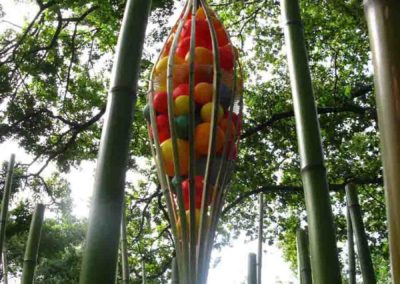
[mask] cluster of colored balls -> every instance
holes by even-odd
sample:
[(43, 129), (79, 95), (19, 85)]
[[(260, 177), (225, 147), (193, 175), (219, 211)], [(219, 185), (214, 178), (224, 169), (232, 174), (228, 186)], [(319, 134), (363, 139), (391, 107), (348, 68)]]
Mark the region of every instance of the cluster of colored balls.
[[(215, 29), (217, 40), (220, 70), (222, 76), (218, 91), (219, 97), (219, 102), (216, 106), (216, 91), (213, 84), (213, 72), (214, 59), (212, 39), (209, 24), (204, 11), (201, 6), (197, 11), (195, 19), (189, 15), (185, 20), (182, 30), (176, 39), (176, 28), (169, 38), (155, 67), (152, 77), (152, 87), (150, 98), (155, 115), (155, 124), (151, 128), (150, 107), (148, 103), (144, 110), (144, 114), (149, 124), (150, 135), (155, 138), (153, 129), (157, 131), (157, 135), (160, 148), (160, 157), (164, 171), (169, 176), (174, 188), (181, 188), (185, 210), (189, 210), (189, 181), (188, 177), (189, 167), (189, 133), (191, 102), (189, 80), (189, 63), (191, 59), (194, 63), (194, 87), (193, 91), (194, 107), (194, 133), (195, 165), (196, 169), (195, 178), (195, 196), (196, 224), (201, 206), (203, 195), (205, 169), (210, 148), (210, 135), (212, 135), (212, 124), (214, 110), (216, 115), (215, 152), (214, 165), (222, 159), (235, 160), (237, 156), (237, 144), (241, 126), (241, 117), (232, 110), (237, 96), (241, 92), (239, 78), (234, 85), (234, 68), (237, 55), (222, 24), (211, 10), (211, 23)], [(173, 55), (172, 75), (172, 94), (167, 93), (168, 66), (171, 61)], [(195, 20), (195, 44), (193, 58), (190, 57), (191, 29)], [(215, 172), (210, 174), (210, 184), (213, 185), (219, 167), (212, 165), (211, 169)], [(179, 169), (175, 169), (173, 148), (176, 147)], [(171, 48), (175, 38), (177, 45), (176, 52), (171, 56)], [(171, 126), (175, 129), (176, 145), (173, 145)], [(181, 182), (178, 187), (174, 182), (179, 175)], [(206, 205), (210, 205), (211, 199), (206, 201)], [(169, 111), (168, 102), (172, 103)]]

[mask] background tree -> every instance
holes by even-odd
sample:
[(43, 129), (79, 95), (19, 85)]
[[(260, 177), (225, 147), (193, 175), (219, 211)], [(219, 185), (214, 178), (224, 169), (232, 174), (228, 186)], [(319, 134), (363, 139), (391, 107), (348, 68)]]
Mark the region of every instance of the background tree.
[[(49, 1), (28, 2), (37, 13), (21, 29), (15, 28), (7, 30), (0, 37), (0, 143), (13, 140), (35, 158), (17, 167), (20, 172), (18, 191), (24, 188), (30, 192), (56, 199), (69, 194), (67, 187), (50, 186), (43, 174), (48, 165), (55, 165), (59, 173), (64, 173), (84, 161), (94, 161), (97, 154), (112, 56), (122, 16), (124, 1)], [(306, 222), (293, 113), (278, 1), (268, 0), (228, 1), (210, 1), (223, 20), (241, 51), (245, 78), (245, 120), (237, 172), (228, 195), (215, 247), (220, 248), (245, 231), (249, 239), (256, 239), (257, 193), (265, 192), (266, 202), (264, 238), (283, 247), (286, 258), (295, 266), (295, 230)], [(380, 157), (368, 40), (361, 0), (335, 1), (301, 0), (301, 6), (319, 115), (340, 251), (346, 239), (344, 185), (350, 180), (359, 185), (359, 195), (374, 262), (381, 284), (389, 281), (387, 238)], [(161, 0), (153, 2), (151, 21), (142, 64), (143, 69), (135, 117), (128, 175), (139, 171), (150, 178), (138, 185), (127, 184), (128, 239), (132, 277), (137, 283), (141, 278), (141, 261), (146, 260), (147, 279), (161, 283), (167, 278), (173, 250), (167, 215), (151, 162), (145, 168), (139, 157), (150, 157), (145, 122), (140, 111), (144, 105), (149, 70), (171, 24), (170, 17), (183, 3), (173, 5), (173, 1)], [(78, 261), (75, 248), (68, 247), (62, 257), (50, 256), (47, 268), (38, 268), (38, 275), (49, 275), (57, 263)], [(66, 229), (69, 225), (59, 218), (53, 226)], [(19, 252), (17, 248), (9, 248), (10, 254)], [(341, 252), (342, 264), (347, 256)]]

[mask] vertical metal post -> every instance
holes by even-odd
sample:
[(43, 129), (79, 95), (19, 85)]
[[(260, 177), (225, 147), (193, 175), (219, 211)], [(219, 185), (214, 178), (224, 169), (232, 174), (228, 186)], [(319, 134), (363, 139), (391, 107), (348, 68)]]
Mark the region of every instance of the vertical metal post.
[(264, 207), (264, 198), (263, 193), (259, 193), (259, 223), (258, 242), (258, 253), (257, 272), (257, 284), (261, 284), (262, 282), (262, 278), (261, 280), (262, 274), (262, 256), (263, 236), (263, 231)]
[(125, 284), (129, 284), (129, 268), (127, 242), (126, 224), (126, 220), (125, 203), (123, 203), (123, 208), (121, 226), (121, 246), (120, 244), (121, 250), (121, 255), (122, 275), (122, 283)]
[(250, 284), (257, 284), (257, 267), (256, 265), (257, 257), (255, 253), (249, 253), (248, 258), (248, 279), (247, 283)]
[(400, 284), (400, 167), (400, 59), (400, 1), (396, 0), (365, 0), (365, 13), (368, 25), (374, 68), (374, 74), (379, 128), (381, 139), (381, 143), (385, 189), (387, 214), (389, 235), (389, 244), (391, 263), (392, 281), (396, 284)]
[(311, 269), (309, 252), (308, 241), (308, 237), (306, 231), (302, 229), (298, 229), (296, 235), (297, 251), (298, 273), (300, 280), (300, 284), (312, 284)]
[(330, 200), (322, 149), (319, 125), (315, 103), (305, 43), (303, 28), (298, 0), (282, 0), (281, 3), (290, 75), (298, 141), (301, 160), (301, 170), (309, 228), (309, 238), (311, 258), (311, 266), (314, 283), (334, 284), (341, 283), (340, 268), (337, 253), (335, 231)]
[(96, 172), (93, 199), (90, 216), (87, 236), (80, 277), (80, 283), (111, 283), (115, 280), (116, 264), (118, 257), (118, 246), (120, 238), (120, 229), (125, 180), (125, 175), (127, 164), (134, 106), (136, 102), (137, 90), (137, 82), (139, 75), (144, 37), (151, 5), (151, 0), (127, 0), (125, 12), (119, 37), (109, 94), (106, 117), (101, 139)]
[(347, 205), (350, 212), (350, 216), (352, 227), (354, 231), (358, 254), (359, 258), (363, 281), (363, 283), (368, 284), (375, 284), (376, 280), (372, 261), (369, 249), (366, 235), (362, 218), (362, 215), (358, 199), (356, 188), (354, 184), (346, 184), (346, 191)]
[(43, 204), (37, 204), (33, 215), (30, 227), (28, 239), (25, 251), (21, 284), (32, 284), (34, 279), (34, 274), (37, 261), (42, 229), (44, 213), (45, 208)]

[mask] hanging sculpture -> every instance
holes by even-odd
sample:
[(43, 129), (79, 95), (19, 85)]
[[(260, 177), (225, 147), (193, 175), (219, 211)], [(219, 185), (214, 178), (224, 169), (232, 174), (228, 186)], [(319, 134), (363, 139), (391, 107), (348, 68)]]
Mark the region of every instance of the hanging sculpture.
[(221, 22), (204, 1), (188, 0), (180, 17), (173, 29), (152, 71), (148, 103), (144, 109), (144, 113), (149, 125), (149, 135), (152, 152), (156, 162), (159, 180), (165, 196), (172, 230), (174, 235), (179, 276), (179, 283), (206, 283), (212, 245), (225, 194), (230, 181), (238, 151), (239, 137), (242, 126), (242, 82), (238, 60), (238, 54)]

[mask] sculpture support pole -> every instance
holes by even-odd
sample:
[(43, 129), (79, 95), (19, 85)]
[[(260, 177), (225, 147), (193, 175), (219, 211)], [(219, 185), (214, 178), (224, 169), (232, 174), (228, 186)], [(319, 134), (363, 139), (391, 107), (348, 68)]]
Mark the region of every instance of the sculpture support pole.
[(101, 139), (96, 172), (94, 190), (88, 230), (80, 277), (80, 283), (111, 283), (115, 280), (116, 266), (118, 255), (118, 248), (125, 181), (125, 175), (129, 153), (128, 148), (130, 140), (130, 132), (132, 124), (134, 106), (136, 102), (137, 84), (140, 69), (140, 65), (145, 32), (151, 4), (151, 0), (128, 0), (126, 7), (118, 42), (107, 108), (107, 113)]
[(319, 126), (307, 56), (302, 23), (301, 21), (299, 5), (297, 0), (281, 0), (282, 11), (291, 83), (298, 141), (301, 160), (301, 170), (309, 228), (309, 239), (313, 280), (316, 283), (332, 284), (341, 283), (340, 270), (336, 245), (336, 240), (326, 174), (326, 169), (324, 164), (321, 141)]
[(381, 143), (383, 166), (389, 237), (389, 244), (391, 263), (392, 281), (396, 284), (400, 284), (400, 173), (400, 58), (400, 1), (396, 0), (367, 0), (364, 5), (365, 9), (365, 13), (368, 25), (374, 69), (374, 75), (377, 105), (379, 129), (381, 138)]

